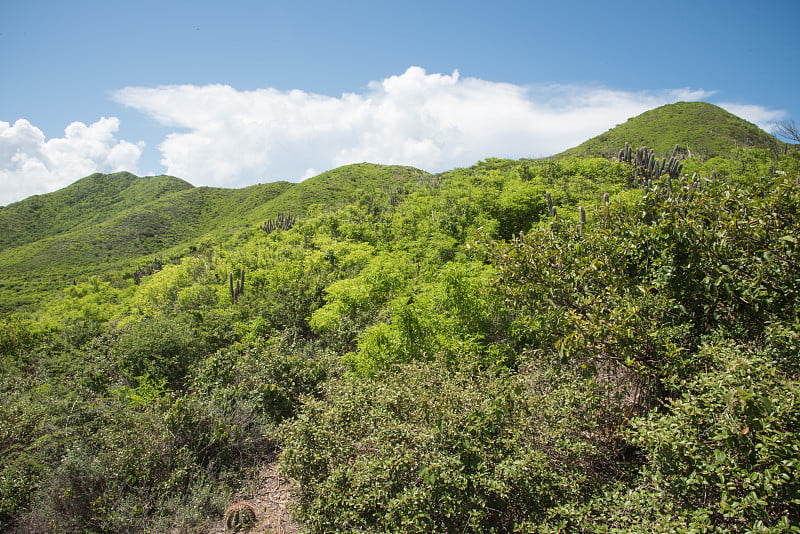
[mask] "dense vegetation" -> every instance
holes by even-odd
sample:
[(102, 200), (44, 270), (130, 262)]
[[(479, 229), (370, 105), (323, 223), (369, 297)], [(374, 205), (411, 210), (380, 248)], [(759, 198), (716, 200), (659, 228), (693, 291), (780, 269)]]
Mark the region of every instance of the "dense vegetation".
[(149, 261), (156, 255), (171, 258), (181, 258), (207, 239), (212, 240), (262, 222), (287, 209), (299, 214), (319, 206), (333, 206), (349, 201), (356, 189), (401, 184), (411, 176), (423, 173), (413, 168), (364, 164), (344, 167), (325, 173), (299, 184), (280, 182), (256, 185), (240, 189), (194, 187), (182, 180), (167, 176), (139, 178), (128, 173), (96, 174), (85, 178), (57, 192), (28, 198), (0, 209), (0, 311), (6, 312), (24, 305), (32, 305), (41, 299), (41, 295), (92, 275), (121, 278), (130, 277), (141, 263)]
[(667, 105), (648, 111), (621, 124), (559, 155), (561, 157), (585, 157), (589, 156), (614, 157), (622, 145), (627, 142), (636, 147), (647, 145), (661, 154), (669, 152), (676, 146), (685, 155), (705, 160), (716, 156), (728, 154), (732, 149), (749, 147), (765, 149), (776, 153), (789, 151), (791, 146), (778, 140), (755, 125), (744, 120), (715, 105), (701, 102), (681, 102)]
[(800, 154), (740, 148), (709, 160), (685, 159), (680, 178), (641, 182), (634, 164), (600, 158), (513, 161), (493, 159), (438, 175), (361, 165), (330, 173), (317, 183), (328, 190), (353, 179), (338, 203), (318, 201), (295, 218), (268, 211), (260, 222), (209, 235), (174, 259), (143, 262), (135, 279), (107, 272), (65, 287), (36, 307), (4, 314), (0, 331), (0, 529), (13, 532), (185, 532), (217, 520), (261, 465), (276, 458), (301, 487), (295, 513), (311, 532), (800, 532)]

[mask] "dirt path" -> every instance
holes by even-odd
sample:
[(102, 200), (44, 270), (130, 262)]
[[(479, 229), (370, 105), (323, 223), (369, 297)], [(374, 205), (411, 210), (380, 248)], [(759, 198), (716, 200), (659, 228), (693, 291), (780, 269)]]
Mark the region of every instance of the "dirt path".
[[(244, 488), (241, 494), (241, 500), (251, 505), (256, 513), (256, 525), (245, 532), (249, 534), (290, 534), (302, 532), (302, 525), (292, 520), (287, 507), (291, 503), (293, 492), (297, 491), (297, 485), (291, 480), (284, 477), (279, 473), (277, 460), (264, 466), (258, 476)], [(204, 532), (208, 534), (216, 534), (228, 532), (223, 519), (211, 525)]]

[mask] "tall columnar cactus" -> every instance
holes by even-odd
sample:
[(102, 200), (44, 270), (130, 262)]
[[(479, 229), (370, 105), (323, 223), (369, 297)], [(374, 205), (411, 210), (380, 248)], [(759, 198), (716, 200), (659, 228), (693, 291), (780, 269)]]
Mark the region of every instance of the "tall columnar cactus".
[(243, 294), (244, 288), (245, 273), (245, 269), (243, 267), (240, 271), (240, 275), (235, 280), (233, 272), (229, 273), (229, 289), (232, 300), (235, 304), (237, 302), (239, 297)]
[(683, 167), (683, 163), (679, 161), (677, 157), (672, 156), (666, 166), (666, 172), (672, 180), (678, 179)]
[(268, 220), (259, 227), (268, 234), (277, 229), (287, 230), (293, 227), (297, 221), (297, 217), (288, 212), (278, 214), (278, 216), (273, 219)]
[(225, 512), (225, 523), (228, 530), (232, 532), (243, 532), (248, 530), (254, 526), (256, 522), (256, 514), (253, 506), (245, 502), (238, 502), (229, 506)]
[(620, 150), (618, 158), (619, 160), (627, 163), (631, 163), (632, 159), (632, 149), (626, 141), (624, 148)]
[(669, 160), (665, 158), (659, 159), (656, 155), (655, 151), (644, 146), (637, 149), (635, 155), (632, 159), (627, 159), (622, 156), (628, 152), (629, 147), (626, 142), (626, 147), (620, 151), (620, 160), (632, 163), (635, 167), (634, 172), (635, 178), (643, 184), (647, 190), (653, 186), (653, 181), (662, 178), (665, 174), (669, 176), (669, 180), (675, 180), (680, 176), (683, 166), (678, 155), (679, 150), (679, 146), (675, 145)]
[(584, 206), (580, 206), (579, 209), (579, 215), (580, 223), (578, 228), (580, 233), (581, 233), (585, 230), (586, 222), (586, 212)]
[(560, 225), (556, 222), (557, 216), (557, 210), (553, 203), (552, 198), (548, 190), (546, 193), (546, 199), (548, 207), (548, 213), (552, 220), (551, 225), (551, 230), (556, 231), (560, 230)]

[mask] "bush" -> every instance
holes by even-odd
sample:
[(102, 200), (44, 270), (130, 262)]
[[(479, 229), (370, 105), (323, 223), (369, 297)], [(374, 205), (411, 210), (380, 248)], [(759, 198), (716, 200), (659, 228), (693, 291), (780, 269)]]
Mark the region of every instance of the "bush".
[(178, 317), (159, 315), (155, 317), (147, 317), (121, 328), (116, 350), (122, 374), (130, 384), (138, 384), (139, 377), (147, 376), (156, 381), (165, 380), (169, 387), (179, 390), (183, 385), (184, 377), (199, 355), (201, 347), (193, 330), (187, 322)]
[(229, 409), (252, 414), (253, 418), (266, 425), (278, 424), (287, 418), (295, 415), (304, 396), (319, 396), (324, 382), (337, 370), (324, 353), (309, 354), (291, 345), (288, 339), (272, 338), (239, 343), (229, 348), (222, 349), (204, 359), (194, 370), (191, 388), (195, 393)]
[(287, 426), (282, 461), (287, 474), (298, 480), (302, 486), (298, 514), (312, 532), (349, 531), (417, 532), (508, 532), (545, 518), (549, 509), (564, 500), (575, 499), (593, 486), (597, 450), (590, 440), (596, 427), (592, 388), (568, 373), (555, 380), (552, 375), (531, 370), (514, 377), (469, 376), (444, 370), (437, 365), (417, 364), (392, 367), (391, 372), (370, 379), (353, 377), (330, 385), (326, 399), (308, 402), (300, 415)]
[(790, 524), (800, 532), (800, 480), (797, 475), (800, 464), (800, 383), (788, 380), (775, 370), (771, 360), (744, 347), (717, 344), (704, 346), (703, 350), (713, 368), (679, 384), (677, 389), (685, 393), (669, 403), (669, 412), (656, 414), (637, 425), (635, 441), (648, 453), (653, 484), (683, 508), (706, 512), (711, 524), (733, 530), (768, 531), (770, 526), (776, 532)]

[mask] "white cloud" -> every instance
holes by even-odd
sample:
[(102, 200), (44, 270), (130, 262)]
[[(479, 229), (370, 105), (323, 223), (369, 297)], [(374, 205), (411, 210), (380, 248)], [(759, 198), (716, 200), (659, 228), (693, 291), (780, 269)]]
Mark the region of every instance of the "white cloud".
[(192, 86), (128, 87), (114, 94), (117, 101), (147, 114), (163, 124), (183, 130), (169, 134), (160, 147), (166, 172), (203, 185), (240, 186), (260, 181), (283, 179), (295, 181), (308, 177), (311, 169), (325, 170), (354, 161), (411, 165), (434, 172), (471, 164), (486, 157), (531, 157), (549, 155), (577, 144), (651, 108), (674, 101), (705, 99), (713, 93), (703, 90), (675, 89), (652, 93), (633, 93), (602, 88), (555, 85), (530, 87), (461, 77), (457, 70), (451, 74), (426, 73), (421, 67), (410, 67), (405, 73), (369, 83), (365, 91), (333, 97), (304, 92), (267, 89), (240, 91), (225, 85)]
[(94, 172), (111, 172), (125, 170), (136, 172), (136, 165), (142, 151), (143, 145), (115, 139), (114, 134), (120, 126), (117, 117), (103, 118), (88, 126), (80, 122), (75, 122), (66, 127), (64, 137), (46, 140), (42, 131), (24, 119), (19, 119), (12, 125), (0, 120), (0, 204), (7, 204), (32, 195), (54, 191)]
[(788, 114), (783, 110), (774, 110), (765, 108), (761, 106), (732, 103), (718, 103), (719, 106), (734, 114), (755, 124), (767, 132), (771, 132), (777, 122), (786, 118)]
[[(369, 83), (364, 91), (333, 97), (296, 90), (284, 91), (269, 88), (243, 92), (226, 85), (129, 87), (114, 93), (114, 100), (146, 114), (173, 130), (159, 146), (166, 172), (196, 184), (235, 187), (279, 179), (299, 181), (336, 166), (361, 161), (411, 165), (434, 172), (470, 165), (486, 157), (538, 157), (560, 152), (654, 107), (677, 101), (708, 100), (715, 92), (701, 89), (678, 88), (644, 92), (619, 91), (600, 86), (554, 85), (519, 86), (450, 74), (427, 73), (420, 67), (410, 67), (404, 73)], [(144, 146), (114, 138), (120, 124), (117, 118), (104, 118), (88, 126), (79, 122), (68, 125), (62, 138), (46, 140), (43, 132), (22, 118), (12, 125), (0, 121), (0, 204), (57, 189), (91, 173), (124, 170), (135, 172)], [(754, 105), (719, 104), (766, 129), (786, 113)]]

